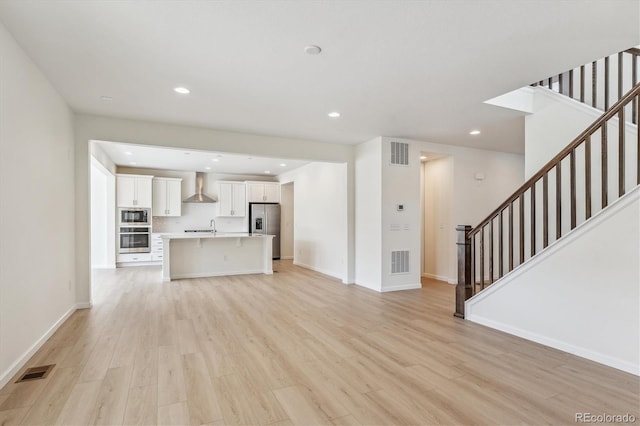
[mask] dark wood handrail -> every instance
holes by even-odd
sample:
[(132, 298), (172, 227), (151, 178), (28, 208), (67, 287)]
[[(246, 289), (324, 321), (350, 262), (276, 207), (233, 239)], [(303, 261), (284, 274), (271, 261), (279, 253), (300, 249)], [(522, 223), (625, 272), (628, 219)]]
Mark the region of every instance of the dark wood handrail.
[(566, 157), (590, 136), (598, 130), (610, 119), (616, 115), (631, 101), (640, 94), (640, 83), (638, 83), (607, 111), (601, 116), (578, 136), (564, 149), (546, 164), (520, 187), (503, 203), (468, 233), (469, 237), (477, 233), (492, 220), (536, 183), (547, 173), (560, 163)]
[(631, 53), (630, 54), (639, 56), (640, 54), (640, 48), (639, 48), (633, 47), (635, 48), (630, 48), (624, 51), (627, 53)]

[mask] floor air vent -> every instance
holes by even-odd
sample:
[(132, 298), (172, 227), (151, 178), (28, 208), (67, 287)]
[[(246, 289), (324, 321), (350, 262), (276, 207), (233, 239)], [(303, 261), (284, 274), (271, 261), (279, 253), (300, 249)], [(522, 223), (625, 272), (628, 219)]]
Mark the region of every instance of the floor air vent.
[(391, 251), (391, 274), (407, 273), (409, 272), (409, 250), (403, 251)]
[(15, 383), (19, 383), (33, 380), (42, 379), (46, 378), (53, 368), (54, 368), (55, 364), (50, 364), (52, 365), (41, 366), (29, 368), (25, 372)]
[(408, 143), (398, 142), (390, 142), (391, 152), (391, 160), (390, 165), (409, 165), (409, 147)]

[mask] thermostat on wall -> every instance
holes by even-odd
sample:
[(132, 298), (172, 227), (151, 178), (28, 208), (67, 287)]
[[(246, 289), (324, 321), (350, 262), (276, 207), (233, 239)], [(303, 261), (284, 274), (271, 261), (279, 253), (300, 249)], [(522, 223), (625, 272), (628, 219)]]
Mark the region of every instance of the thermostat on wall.
[(401, 212), (404, 211), (404, 204), (397, 204), (397, 211)]

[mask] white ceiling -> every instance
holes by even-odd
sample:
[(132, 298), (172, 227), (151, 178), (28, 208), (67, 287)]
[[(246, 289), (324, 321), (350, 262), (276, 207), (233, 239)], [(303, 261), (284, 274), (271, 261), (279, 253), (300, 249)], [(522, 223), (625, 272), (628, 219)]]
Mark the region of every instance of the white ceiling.
[(182, 171), (196, 171), (210, 173), (271, 176), (275, 176), (305, 165), (306, 161), (272, 158), (192, 150), (154, 147), (150, 146), (119, 143), (103, 141), (93, 141), (109, 156), (116, 165), (130, 167), (160, 169)]
[[(73, 1), (1, 0), (0, 19), (77, 112), (159, 121), (245, 132), (353, 144), (381, 135), (515, 152), (523, 151), (523, 121), (522, 114), (481, 103), (488, 99), (565, 70), (640, 43), (640, 8), (638, 0), (547, 1), (543, 0), (359, 1), (320, 0), (314, 1)], [(318, 56), (305, 55), (303, 48), (310, 44), (320, 45), (324, 51)], [(185, 97), (171, 91), (178, 84), (193, 90)], [(340, 119), (329, 119), (326, 114), (334, 109), (343, 113)], [(482, 135), (471, 138), (467, 132), (480, 127)], [(113, 101), (103, 102), (100, 96), (111, 96)]]

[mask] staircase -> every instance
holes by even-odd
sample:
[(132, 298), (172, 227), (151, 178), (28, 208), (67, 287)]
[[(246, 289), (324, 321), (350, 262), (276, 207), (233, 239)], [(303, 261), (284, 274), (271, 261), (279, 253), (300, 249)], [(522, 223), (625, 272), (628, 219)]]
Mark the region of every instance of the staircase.
[[(465, 225), (458, 226), (458, 283), (456, 289), (455, 317), (465, 318), (465, 301), (484, 290), (488, 286), (502, 279), (516, 269), (546, 250), (549, 245), (567, 236), (579, 225), (589, 220), (595, 214), (640, 185), (640, 133), (637, 125), (640, 121), (640, 85), (638, 75), (640, 49), (634, 48), (535, 83), (593, 107), (605, 109), (603, 114), (527, 181), (476, 227)], [(615, 78), (611, 78), (611, 63), (615, 61)]]
[[(600, 110), (608, 111), (610, 106), (621, 99), (623, 95), (640, 81), (638, 73), (640, 48), (632, 48), (624, 51), (542, 80), (530, 85), (544, 87)], [(631, 122), (636, 125), (638, 121), (636, 112), (638, 107), (637, 101), (632, 104)]]

